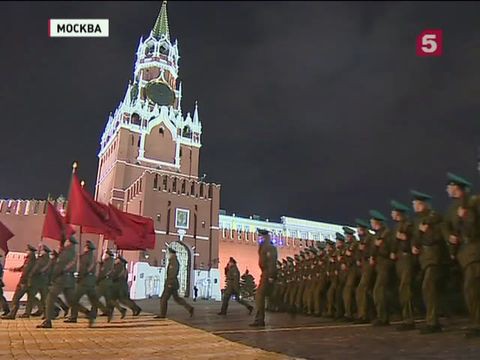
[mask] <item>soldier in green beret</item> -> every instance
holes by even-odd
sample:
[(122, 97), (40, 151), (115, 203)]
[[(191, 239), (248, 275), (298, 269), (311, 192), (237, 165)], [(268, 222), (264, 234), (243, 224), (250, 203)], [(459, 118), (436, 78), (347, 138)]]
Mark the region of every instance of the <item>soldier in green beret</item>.
[(138, 316), (141, 312), (141, 308), (130, 298), (129, 294), (128, 281), (127, 260), (123, 256), (119, 255), (115, 260), (112, 275), (112, 299), (115, 303), (115, 307), (121, 312), (121, 318), (123, 319), (126, 314), (126, 309), (120, 306), (120, 304), (127, 306), (132, 312), (132, 316)]
[(396, 274), (400, 282), (398, 291), (399, 293), (399, 301), (401, 306), (403, 323), (398, 326), (397, 330), (402, 331), (406, 331), (415, 329), (415, 325), (413, 313), (413, 284), (415, 263), (414, 258), (411, 252), (412, 239), (413, 235), (413, 225), (408, 218), (409, 207), (395, 200), (391, 200), (391, 205), (392, 209), (391, 214), (391, 219), (395, 222), (395, 226), (392, 232), (392, 241), (391, 258), (395, 263)]
[(80, 257), (80, 262), (76, 290), (72, 300), (70, 317), (63, 322), (70, 323), (76, 323), (78, 315), (80, 302), (81, 298), (85, 295), (87, 296), (92, 307), (92, 309), (88, 315), (89, 321), (89, 327), (93, 326), (96, 317), (99, 304), (98, 298), (95, 287), (96, 285), (96, 278), (95, 274), (96, 270), (95, 247), (94, 243), (90, 239), (85, 244), (83, 253)]
[(240, 273), (237, 266), (236, 260), (232, 257), (230, 257), (229, 262), (227, 266), (226, 273), (226, 282), (227, 282), (225, 290), (223, 294), (222, 305), (221, 310), (217, 315), (226, 315), (229, 303), (231, 296), (235, 296), (237, 302), (247, 308), (249, 315), (253, 312), (253, 307), (245, 300), (240, 297)]
[(343, 319), (345, 311), (343, 301), (343, 291), (346, 281), (346, 266), (344, 262), (346, 246), (345, 248), (345, 238), (342, 234), (337, 232), (336, 235), (335, 265), (334, 270), (334, 275), (336, 278), (336, 282), (334, 298), (335, 300), (334, 304), (335, 308), (335, 319)]
[(337, 253), (336, 246), (339, 242), (336, 243), (330, 240), (326, 242), (328, 243), (327, 247), (328, 261), (326, 269), (326, 273), (328, 278), (328, 286), (327, 295), (326, 312), (324, 315), (324, 317), (334, 318), (336, 311), (336, 303), (335, 303), (338, 281), (337, 260)]
[(374, 326), (382, 326), (389, 325), (387, 302), (387, 288), (389, 284), (391, 268), (393, 264), (390, 258), (391, 249), (390, 232), (389, 228), (385, 225), (386, 218), (383, 214), (376, 210), (370, 210), (371, 223), (371, 227), (375, 232), (373, 237), (372, 250), (370, 261), (375, 267), (376, 276), (375, 283), (373, 290), (373, 295), (377, 318), (372, 324)]
[(429, 203), (431, 196), (417, 191), (410, 191), (413, 198), (413, 208), (416, 214), (414, 225), (414, 231), (412, 253), (418, 256), (421, 268), (423, 272), (422, 293), (423, 300), (426, 308), (426, 326), (419, 333), (426, 334), (442, 331), (442, 329), (439, 323), (439, 308), (440, 286), (441, 277), (447, 251), (442, 232), (442, 217), (433, 210)]
[(20, 316), (23, 318), (29, 318), (31, 315), (32, 309), (35, 302), (37, 293), (40, 293), (40, 301), (37, 302), (38, 310), (43, 313), (45, 309), (46, 300), (48, 292), (49, 273), (50, 265), (50, 248), (44, 244), (40, 244), (38, 252), (38, 257), (36, 260), (31, 272), (28, 283), (28, 292), (27, 303), (25, 313)]
[(360, 324), (369, 323), (374, 312), (373, 291), (373, 286), (375, 278), (375, 273), (373, 265), (368, 261), (371, 255), (372, 237), (369, 231), (370, 224), (361, 219), (356, 219), (357, 231), (359, 238), (359, 243), (356, 258), (356, 263), (361, 273), (360, 280), (355, 293), (357, 306), (357, 318), (353, 323)]
[(107, 316), (108, 320), (106, 321), (110, 322), (112, 318), (115, 305), (113, 298), (113, 289), (112, 274), (114, 266), (114, 253), (108, 248), (103, 255), (100, 263), (100, 267), (97, 278), (96, 283), (96, 290), (98, 298), (104, 297), (105, 301), (105, 306), (99, 301), (99, 307), (102, 312), (102, 316)]
[(8, 303), (5, 297), (4, 298), (3, 289), (4, 285), (3, 280), (3, 276), (4, 272), (3, 263), (2, 264), (1, 259), (3, 256), (0, 252), (0, 303), (2, 307), (3, 313), (2, 315), (6, 315), (10, 312)]
[(471, 325), (465, 335), (468, 337), (476, 337), (480, 336), (480, 210), (480, 196), (470, 195), (471, 183), (458, 175), (447, 173), (447, 192), (452, 201), (444, 220), (444, 236), (448, 241), (452, 258), (457, 260), (462, 270), (463, 276), (463, 293), (466, 305), (470, 315)]
[(22, 266), (12, 269), (12, 271), (17, 272), (21, 272), (21, 275), (13, 296), (12, 303), (13, 306), (9, 313), (1, 317), (6, 320), (11, 320), (15, 319), (17, 313), (20, 305), (20, 299), (27, 293), (29, 288), (28, 285), (30, 276), (35, 264), (36, 260), (35, 254), (37, 249), (29, 244), (27, 246), (27, 255)]
[(343, 227), (345, 238), (345, 255), (343, 259), (343, 263), (346, 267), (342, 270), (345, 274), (345, 284), (343, 288), (343, 303), (345, 311), (344, 316), (344, 321), (351, 322), (353, 321), (354, 301), (355, 290), (357, 286), (359, 273), (359, 269), (356, 264), (356, 257), (358, 249), (358, 244), (354, 234), (356, 234), (354, 230), (348, 227)]
[(261, 270), (261, 276), (259, 285), (257, 289), (255, 298), (257, 311), (254, 322), (249, 326), (257, 327), (261, 327), (265, 326), (265, 298), (270, 296), (271, 294), (272, 287), (276, 278), (276, 272), (277, 250), (271, 242), (269, 231), (263, 230), (264, 231), (259, 230), (259, 248), (258, 252), (259, 256), (259, 266)]
[(75, 285), (74, 273), (76, 266), (76, 249), (75, 247), (78, 242), (72, 235), (70, 238), (64, 240), (64, 247), (60, 250), (58, 258), (54, 266), (52, 275), (51, 276), (51, 283), (47, 297), (45, 319), (43, 323), (37, 326), (37, 328), (52, 328), (52, 320), (54, 316), (56, 306), (55, 306), (58, 296), (62, 293), (64, 294), (69, 305), (71, 306), (73, 300)]

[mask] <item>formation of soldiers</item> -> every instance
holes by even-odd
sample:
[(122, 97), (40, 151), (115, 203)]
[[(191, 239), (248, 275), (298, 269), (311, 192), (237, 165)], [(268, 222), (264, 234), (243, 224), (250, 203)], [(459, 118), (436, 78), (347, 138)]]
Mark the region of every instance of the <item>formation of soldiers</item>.
[[(13, 296), (11, 310), (5, 300), (3, 304), (4, 313), (1, 319), (8, 320), (15, 320), (19, 307), (21, 298), (27, 293), (27, 302), (25, 312), (20, 317), (25, 318), (32, 316), (43, 316), (43, 322), (37, 328), (51, 328), (53, 319), (58, 318), (61, 308), (64, 312), (64, 317), (70, 316), (64, 321), (70, 323), (76, 323), (79, 311), (84, 313), (89, 320), (89, 326), (93, 325), (97, 316), (98, 309), (102, 310), (102, 315), (108, 317), (108, 323), (112, 320), (115, 307), (120, 311), (122, 320), (126, 315), (127, 310), (120, 305), (121, 303), (131, 309), (133, 316), (139, 316), (141, 309), (129, 296), (126, 265), (127, 261), (120, 255), (116, 255), (110, 250), (106, 250), (99, 265), (98, 274), (95, 250), (95, 244), (90, 240), (86, 242), (82, 253), (77, 260), (76, 246), (78, 242), (73, 236), (60, 243), (58, 251), (52, 250), (45, 244), (41, 244), (38, 250), (31, 245), (27, 245), (27, 255), (22, 266), (11, 270), (22, 273)], [(85, 294), (88, 299), (92, 308), (87, 309), (80, 301)], [(104, 297), (105, 305), (99, 300)], [(34, 306), (38, 311), (32, 313)], [(61, 299), (62, 293), (66, 302)]]
[(370, 210), (370, 222), (356, 218), (358, 240), (353, 229), (344, 226), (344, 234), (336, 233), (336, 241), (321, 242), (318, 246), (305, 249), (296, 255), (277, 262), (277, 276), (268, 308), (272, 311), (280, 311), (332, 318), (345, 322), (364, 323), (372, 322), (372, 326), (386, 326), (395, 312), (403, 319), (397, 330), (404, 331), (416, 329), (414, 317), (424, 313), (426, 325), (419, 331), (424, 334), (443, 331), (439, 320), (440, 314), (449, 315), (459, 303), (464, 303), (472, 321), (465, 335), (469, 337), (480, 336), (480, 196), (470, 194), (471, 183), (460, 176), (447, 173), (447, 191), (452, 203), (443, 217), (432, 208), (430, 195), (416, 191), (411, 191), (414, 216), (409, 218), (410, 207), (396, 201), (391, 201), (391, 218), (394, 223), (393, 229), (388, 227), (386, 216), (376, 210)]

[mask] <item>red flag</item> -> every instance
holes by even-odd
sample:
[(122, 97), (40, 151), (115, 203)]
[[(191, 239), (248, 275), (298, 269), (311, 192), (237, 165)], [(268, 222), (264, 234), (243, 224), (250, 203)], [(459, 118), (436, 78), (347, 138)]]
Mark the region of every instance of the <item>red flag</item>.
[(50, 202), (48, 202), (47, 213), (44, 222), (42, 232), (42, 237), (50, 238), (61, 241), (63, 240), (63, 233), (65, 233), (66, 238), (70, 238), (74, 233), (75, 235), (75, 230), (71, 226), (66, 223), (65, 219)]
[(151, 219), (121, 211), (111, 205), (109, 207), (112, 213), (112, 217), (113, 217), (122, 223), (122, 235), (113, 237), (118, 250), (140, 250), (153, 249), (155, 245), (155, 233), (152, 219)]
[(107, 206), (95, 201), (92, 197), (81, 185), (76, 174), (73, 174), (66, 214), (66, 223), (83, 226), (82, 232), (101, 234), (108, 234), (121, 235), (121, 230), (115, 222), (111, 218)]
[(5, 255), (9, 252), (8, 245), (7, 243), (9, 239), (13, 237), (14, 235), (1, 221), (0, 224), (0, 248), (4, 251)]

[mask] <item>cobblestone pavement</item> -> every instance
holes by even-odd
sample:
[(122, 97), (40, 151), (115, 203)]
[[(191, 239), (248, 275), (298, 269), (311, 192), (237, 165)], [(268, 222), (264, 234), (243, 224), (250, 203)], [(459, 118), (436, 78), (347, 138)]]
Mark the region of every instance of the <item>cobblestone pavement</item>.
[[(184, 309), (180, 308), (173, 304), (169, 306), (169, 317), (187, 325), (210, 331), (229, 340), (298, 358), (311, 359), (370, 359), (480, 359), (480, 338), (466, 339), (464, 335), (464, 327), (468, 325), (466, 319), (459, 318), (441, 319), (445, 331), (439, 334), (421, 335), (417, 331), (399, 332), (395, 330), (395, 325), (379, 328), (369, 325), (356, 325), (312, 317), (300, 316), (292, 317), (288, 314), (276, 313), (267, 313), (266, 320), (267, 325), (265, 329), (252, 329), (247, 325), (253, 320), (253, 316), (248, 316), (247, 311), (235, 302), (231, 302), (227, 316), (217, 316), (221, 304), (217, 302), (196, 302), (196, 316), (189, 318)], [(142, 306), (152, 312), (158, 311), (158, 300), (143, 301)], [(425, 323), (418, 321), (418, 329)]]
[[(466, 319), (457, 318), (441, 319), (446, 331), (440, 334), (421, 335), (416, 331), (404, 333), (395, 331), (395, 326), (376, 328), (366, 325), (345, 324), (312, 317), (300, 316), (293, 317), (279, 313), (267, 313), (267, 326), (263, 329), (250, 328), (248, 324), (253, 321), (253, 316), (249, 316), (245, 308), (234, 302), (230, 304), (227, 316), (217, 316), (221, 303), (211, 301), (190, 302), (196, 307), (195, 314), (191, 319), (185, 310), (171, 301), (169, 305), (167, 320), (155, 320), (151, 314), (159, 312), (159, 299), (152, 299), (137, 302), (145, 311), (138, 319), (129, 315), (123, 320), (119, 320), (118, 312), (110, 325), (101, 316), (93, 329), (87, 328), (87, 320), (82, 318), (77, 324), (67, 324), (60, 320), (54, 321), (54, 329), (42, 330), (34, 327), (41, 322), (38, 318), (0, 321), (0, 359), (98, 359), (103, 357), (107, 359), (188, 359), (356, 359), (480, 359), (480, 339), (467, 339), (463, 337), (463, 329), (467, 324)], [(419, 321), (418, 328), (424, 324)]]
[(106, 323), (106, 318), (99, 318), (94, 328), (88, 328), (87, 319), (80, 319), (78, 324), (67, 324), (60, 320), (54, 321), (54, 329), (37, 329), (36, 326), (41, 322), (38, 318), (22, 319), (18, 318), (13, 321), (0, 320), (0, 359), (13, 359), (17, 360), (30, 359), (114, 359), (118, 360), (125, 359), (246, 359), (289, 359), (284, 355), (268, 352), (225, 339), (203, 330), (193, 328), (168, 319), (155, 320), (151, 315), (146, 314), (135, 318), (129, 315), (124, 320), (115, 319), (110, 323)]

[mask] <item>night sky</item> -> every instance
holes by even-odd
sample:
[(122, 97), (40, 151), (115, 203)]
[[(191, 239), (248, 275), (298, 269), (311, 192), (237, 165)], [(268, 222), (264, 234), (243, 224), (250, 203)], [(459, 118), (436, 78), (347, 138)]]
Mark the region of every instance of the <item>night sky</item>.
[[(409, 189), (413, 188), (433, 194), (433, 205), (442, 211), (448, 201), (445, 191), (445, 172), (451, 171), (467, 177), (478, 186), (477, 149), (480, 143), (480, 5), (473, 3), (426, 3), (204, 2), (169, 1), (168, 10), (171, 36), (179, 40), (180, 76), (183, 86), (183, 112), (192, 111), (197, 99), (203, 128), (200, 173), (207, 173), (206, 181), (222, 184), (221, 208), (239, 215), (257, 214), (274, 222), (284, 215), (316, 220), (349, 223), (356, 217), (366, 217), (369, 209), (375, 208), (388, 213), (391, 198), (409, 203)], [(99, 141), (109, 114), (123, 98), (128, 82), (132, 77), (136, 49), (141, 35), (149, 36), (162, 2), (19, 2), (0, 4), (0, 104), (2, 112), (0, 146), (0, 198), (44, 199), (50, 193), (56, 196), (67, 191), (72, 161), (79, 161), (79, 173), (93, 192), (98, 159)], [(110, 38), (48, 38), (47, 29), (48, 18), (109, 18)], [(416, 37), (424, 29), (441, 28), (444, 33), (444, 55), (438, 58), (419, 58), (415, 52)]]

